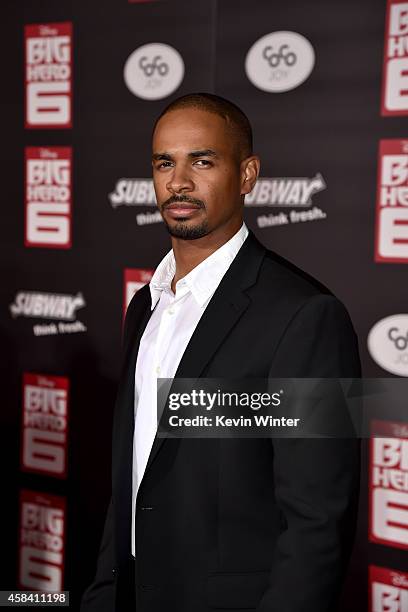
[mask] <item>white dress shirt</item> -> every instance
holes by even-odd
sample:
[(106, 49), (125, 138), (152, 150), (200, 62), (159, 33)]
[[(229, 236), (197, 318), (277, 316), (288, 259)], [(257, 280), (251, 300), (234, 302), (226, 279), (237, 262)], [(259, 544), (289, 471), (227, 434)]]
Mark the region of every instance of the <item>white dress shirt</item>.
[(137, 493), (142, 480), (157, 429), (157, 378), (173, 378), (189, 341), (203, 313), (220, 282), (248, 235), (248, 230), (244, 222), (234, 236), (177, 282), (174, 294), (170, 286), (176, 271), (175, 257), (172, 249), (160, 262), (150, 282), (150, 288), (153, 312), (149, 320), (140, 342), (135, 371), (135, 426), (133, 442), (132, 491), (132, 514), (131, 547), (132, 555), (135, 556), (135, 518)]

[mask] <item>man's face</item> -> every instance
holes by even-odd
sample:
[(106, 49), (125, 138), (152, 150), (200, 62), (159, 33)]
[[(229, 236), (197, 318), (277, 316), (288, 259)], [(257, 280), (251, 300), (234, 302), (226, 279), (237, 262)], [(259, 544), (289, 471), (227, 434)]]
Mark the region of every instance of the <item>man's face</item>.
[(231, 229), (238, 230), (242, 222), (242, 183), (246, 180), (243, 178), (235, 142), (224, 119), (216, 114), (192, 108), (185, 108), (168, 112), (158, 121), (153, 138), (153, 178), (158, 206), (168, 230), (172, 236), (184, 239), (193, 239), (200, 238), (216, 231), (221, 235), (231, 233)]

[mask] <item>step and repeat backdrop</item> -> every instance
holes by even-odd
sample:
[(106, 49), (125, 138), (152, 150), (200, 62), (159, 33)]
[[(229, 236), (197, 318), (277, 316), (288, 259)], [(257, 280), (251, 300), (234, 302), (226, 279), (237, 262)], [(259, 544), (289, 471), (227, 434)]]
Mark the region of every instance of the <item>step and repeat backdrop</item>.
[[(25, 0), (2, 3), (2, 86), (0, 106), (2, 184), (1, 263), (1, 350), (3, 406), (1, 413), (2, 480), (2, 589), (70, 590), (72, 609), (77, 609), (81, 593), (92, 578), (110, 491), (111, 423), (119, 370), (123, 315), (134, 292), (148, 282), (158, 263), (171, 246), (156, 206), (151, 176), (150, 147), (152, 123), (169, 100), (194, 90), (218, 93), (241, 106), (253, 124), (256, 151), (262, 160), (261, 177), (246, 201), (245, 220), (261, 241), (325, 283), (347, 305), (358, 333), (365, 377), (406, 377), (408, 368), (408, 2), (397, 0), (260, 0), (158, 1), (100, 0)], [(341, 607), (343, 611), (408, 612), (408, 425), (393, 417), (392, 408), (382, 424), (383, 437), (364, 442), (361, 498), (357, 539)]]

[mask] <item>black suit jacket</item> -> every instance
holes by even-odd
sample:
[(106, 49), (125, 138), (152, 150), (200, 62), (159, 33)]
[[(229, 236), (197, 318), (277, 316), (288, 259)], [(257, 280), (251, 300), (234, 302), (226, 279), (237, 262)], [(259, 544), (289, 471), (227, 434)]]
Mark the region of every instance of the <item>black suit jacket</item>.
[[(136, 563), (130, 553), (131, 515), (132, 447), (134, 424), (134, 370), (140, 339), (151, 313), (149, 286), (145, 286), (132, 298), (125, 321), (123, 364), (114, 416), (112, 458), (112, 497), (107, 513), (95, 579), (82, 597), (81, 612), (207, 612), (214, 609), (253, 610), (260, 612), (334, 612), (354, 537), (359, 483), (359, 445), (357, 439), (237, 439), (155, 439), (137, 498), (136, 523)], [(360, 368), (357, 339), (345, 307), (328, 290), (264, 246), (250, 232), (203, 314), (179, 364), (176, 377), (250, 378), (287, 377), (360, 377)]]

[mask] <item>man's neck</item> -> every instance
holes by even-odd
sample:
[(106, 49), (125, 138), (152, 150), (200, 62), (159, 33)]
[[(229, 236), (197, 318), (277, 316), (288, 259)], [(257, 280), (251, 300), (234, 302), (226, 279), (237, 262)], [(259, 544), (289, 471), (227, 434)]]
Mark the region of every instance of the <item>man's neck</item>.
[(175, 275), (171, 283), (171, 288), (174, 293), (177, 282), (232, 238), (242, 226), (243, 220), (241, 219), (239, 223), (235, 224), (227, 231), (224, 227), (222, 231), (214, 231), (202, 238), (191, 240), (186, 240), (172, 237), (172, 246), (174, 254), (176, 266), (176, 270)]

